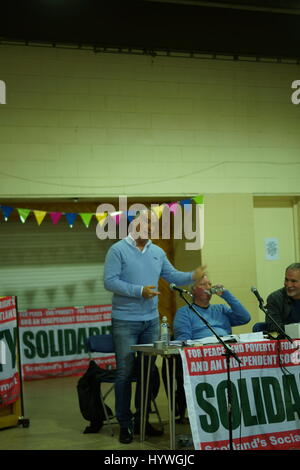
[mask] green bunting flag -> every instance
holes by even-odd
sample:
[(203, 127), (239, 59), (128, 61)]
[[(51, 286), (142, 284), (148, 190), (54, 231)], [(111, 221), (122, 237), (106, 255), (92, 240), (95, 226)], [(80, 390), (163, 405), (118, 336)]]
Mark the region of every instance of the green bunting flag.
[(80, 216), (83, 222), (86, 227), (87, 228), (88, 228), (93, 215), (93, 213), (80, 213)]
[(203, 204), (204, 202), (204, 197), (203, 195), (199, 195), (197, 196), (192, 198), (196, 204)]
[(31, 211), (30, 209), (24, 209), (18, 208), (17, 211), (18, 209), (19, 216), (22, 223), (25, 223), (26, 220)]

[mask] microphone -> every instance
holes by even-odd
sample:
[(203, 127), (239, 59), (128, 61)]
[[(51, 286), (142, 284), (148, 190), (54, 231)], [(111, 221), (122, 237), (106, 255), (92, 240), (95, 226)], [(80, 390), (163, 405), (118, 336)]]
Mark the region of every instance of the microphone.
[(251, 290), (252, 292), (256, 297), (260, 304), (263, 304), (264, 302), (259, 293), (257, 289), (255, 288), (257, 287), (251, 287)]
[(173, 283), (172, 283), (168, 286), (173, 290), (178, 291), (178, 292), (187, 294), (191, 296), (193, 295), (187, 290), (179, 287), (178, 287)]

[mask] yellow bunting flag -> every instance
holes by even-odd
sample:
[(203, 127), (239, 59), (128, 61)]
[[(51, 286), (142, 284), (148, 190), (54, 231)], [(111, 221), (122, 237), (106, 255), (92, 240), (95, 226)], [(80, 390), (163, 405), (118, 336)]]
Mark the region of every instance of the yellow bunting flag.
[(95, 216), (102, 227), (102, 224), (103, 226), (105, 220), (107, 216), (107, 213), (96, 213)]
[(41, 224), (45, 217), (47, 213), (46, 211), (34, 210), (33, 212), (35, 216), (36, 220), (38, 224), (38, 225), (42, 225)]
[(156, 215), (158, 219), (160, 219), (162, 215), (165, 205), (163, 204), (162, 204), (159, 206), (153, 207), (152, 210)]

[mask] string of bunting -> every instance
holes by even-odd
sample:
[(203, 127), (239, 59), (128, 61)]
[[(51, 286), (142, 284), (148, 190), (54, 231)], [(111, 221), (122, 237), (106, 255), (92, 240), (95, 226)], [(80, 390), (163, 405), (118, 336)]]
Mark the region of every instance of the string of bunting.
[[(135, 211), (119, 211), (108, 213), (88, 213), (84, 212), (80, 213), (69, 213), (57, 211), (53, 211), (49, 212), (40, 210), (36, 210), (24, 208), (17, 208), (5, 205), (0, 205), (1, 210), (5, 221), (7, 222), (10, 216), (14, 210), (18, 211), (20, 222), (25, 223), (29, 215), (33, 213), (39, 227), (47, 215), (49, 216), (53, 224), (58, 224), (58, 223), (64, 215), (71, 229), (72, 228), (78, 215), (79, 215), (86, 228), (88, 228), (94, 216), (102, 226), (103, 225), (107, 216), (113, 217), (117, 225), (119, 224), (121, 216), (126, 216), (129, 222), (134, 218), (136, 214)], [(170, 211), (175, 215), (179, 206), (191, 205), (193, 202), (197, 204), (203, 204), (204, 200), (204, 195), (200, 195), (187, 199), (157, 205), (152, 208), (159, 220), (163, 213), (164, 209), (168, 206)]]

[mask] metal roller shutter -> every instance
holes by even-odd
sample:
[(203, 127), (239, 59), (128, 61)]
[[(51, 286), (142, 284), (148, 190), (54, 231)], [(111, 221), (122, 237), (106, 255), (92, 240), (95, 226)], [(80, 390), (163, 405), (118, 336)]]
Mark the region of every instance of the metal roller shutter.
[(103, 288), (103, 269), (106, 252), (114, 241), (108, 240), (99, 240), (96, 236), (96, 222), (87, 229), (84, 225), (78, 222), (71, 229), (66, 222), (59, 222), (56, 226), (50, 221), (44, 221), (39, 227), (34, 220), (29, 220), (24, 223), (7, 221), (0, 224), (0, 295), (16, 295), (18, 299), (18, 307), (20, 311), (28, 309), (107, 304), (111, 304), (111, 294)]

